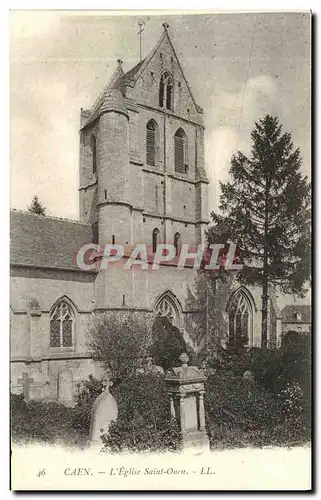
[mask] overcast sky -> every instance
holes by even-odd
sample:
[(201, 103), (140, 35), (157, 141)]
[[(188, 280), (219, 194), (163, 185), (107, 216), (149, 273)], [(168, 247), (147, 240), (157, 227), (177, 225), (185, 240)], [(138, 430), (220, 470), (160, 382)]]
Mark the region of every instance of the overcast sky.
[[(174, 16), (114, 16), (51, 12), (11, 12), (11, 206), (25, 210), (35, 193), (47, 208), (47, 214), (78, 219), (78, 151), (79, 109), (90, 107), (116, 67), (116, 59), (123, 59), (125, 72), (139, 60), (139, 48), (137, 23), (140, 18), (146, 22), (143, 37), (143, 56), (147, 55), (161, 36), (163, 21), (169, 22), (169, 33), (196, 100), (204, 108), (206, 168), (210, 179), (209, 202), (210, 209), (217, 208), (219, 192), (218, 180), (226, 180), (230, 158), (237, 147), (247, 154), (250, 143), (250, 133), (254, 122), (266, 113), (278, 116), (286, 131), (291, 132), (295, 145), (300, 147), (303, 160), (303, 170), (310, 177), (310, 17), (308, 13), (233, 14)], [(243, 101), (245, 81), (247, 90)]]

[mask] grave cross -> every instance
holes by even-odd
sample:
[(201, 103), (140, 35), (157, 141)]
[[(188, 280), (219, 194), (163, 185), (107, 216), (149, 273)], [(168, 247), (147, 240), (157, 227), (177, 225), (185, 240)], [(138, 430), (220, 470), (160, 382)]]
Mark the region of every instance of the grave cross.
[(18, 379), (17, 381), (18, 383), (23, 385), (23, 389), (24, 399), (27, 400), (29, 399), (29, 383), (35, 382), (33, 378), (29, 378), (28, 373), (24, 372), (22, 374), (22, 378)]

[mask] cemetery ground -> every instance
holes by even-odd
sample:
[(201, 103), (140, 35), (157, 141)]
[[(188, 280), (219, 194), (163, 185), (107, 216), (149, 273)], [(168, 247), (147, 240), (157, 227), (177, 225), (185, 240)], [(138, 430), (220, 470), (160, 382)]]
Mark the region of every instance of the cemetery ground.
[[(206, 430), (212, 450), (254, 447), (279, 446), (299, 446), (310, 442), (311, 420), (310, 347), (301, 343), (274, 350), (256, 350), (226, 355), (208, 362), (204, 397)], [(108, 434), (103, 437), (102, 450), (110, 453), (129, 452), (166, 452), (180, 450), (180, 430), (176, 422), (171, 417), (168, 391), (163, 376), (159, 373), (136, 371), (132, 373), (125, 370), (123, 377), (119, 376), (110, 391), (118, 403), (118, 420), (111, 423)], [(23, 395), (11, 395), (11, 431), (13, 443), (45, 443), (86, 450), (88, 446), (91, 413), (94, 401), (101, 392), (102, 382), (91, 377), (84, 385), (75, 406), (67, 407), (58, 403), (31, 400), (25, 401)], [(178, 366), (177, 359), (173, 359), (174, 366)], [(192, 364), (198, 364), (197, 358)]]

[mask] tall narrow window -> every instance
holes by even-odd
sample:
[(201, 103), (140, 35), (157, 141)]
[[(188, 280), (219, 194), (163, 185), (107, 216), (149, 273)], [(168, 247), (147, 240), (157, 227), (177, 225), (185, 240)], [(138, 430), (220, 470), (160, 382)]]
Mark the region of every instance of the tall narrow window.
[(162, 107), (164, 106), (164, 83), (163, 76), (160, 81), (159, 92), (159, 106)]
[(176, 255), (178, 255), (180, 251), (181, 243), (181, 238), (180, 233), (176, 232), (174, 236), (174, 246), (176, 251)]
[(62, 301), (57, 304), (50, 317), (50, 347), (72, 347), (72, 343), (74, 322), (74, 316), (71, 307), (64, 301)]
[(248, 298), (244, 292), (242, 291), (236, 293), (233, 298), (229, 308), (229, 345), (232, 347), (241, 347), (251, 345), (252, 313), (252, 309)]
[(92, 231), (93, 239), (93, 243), (98, 244), (98, 222), (94, 222), (92, 225)]
[(173, 326), (179, 328), (180, 324), (180, 316), (181, 306), (176, 297), (169, 291), (166, 291), (157, 301), (155, 307), (155, 315), (162, 318), (166, 318)]
[(147, 123), (146, 128), (146, 164), (151, 166), (155, 166), (156, 164), (156, 130), (157, 126), (154, 120), (151, 120)]
[(173, 89), (171, 81), (169, 81), (166, 87), (166, 108), (169, 110), (173, 109), (172, 108), (172, 89)]
[(166, 109), (171, 110), (173, 109), (173, 80), (169, 72), (165, 71), (161, 77), (159, 89), (159, 106), (162, 107), (166, 107)]
[(97, 171), (97, 148), (96, 139), (95, 135), (92, 135), (91, 137), (91, 141), (92, 159), (92, 167), (93, 173), (96, 173)]
[(153, 253), (155, 253), (157, 248), (158, 238), (159, 234), (159, 230), (156, 228), (153, 230), (152, 239)]
[(158, 204), (159, 206), (158, 201), (158, 185), (156, 185), (155, 188), (155, 205), (156, 211), (157, 213), (159, 208)]
[(175, 166), (175, 171), (180, 173), (184, 173), (188, 171), (187, 164), (187, 138), (185, 132), (180, 127), (175, 134), (174, 139), (174, 148), (175, 152), (174, 156)]

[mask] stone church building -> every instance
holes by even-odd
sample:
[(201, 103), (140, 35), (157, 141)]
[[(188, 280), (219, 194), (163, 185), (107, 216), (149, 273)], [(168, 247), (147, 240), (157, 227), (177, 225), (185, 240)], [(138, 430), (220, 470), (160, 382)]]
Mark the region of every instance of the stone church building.
[[(174, 243), (176, 248), (183, 242), (195, 246), (204, 241), (205, 232), (209, 219), (207, 200), (208, 179), (204, 167), (204, 138), (203, 111), (197, 104), (187, 81), (168, 33), (168, 26), (164, 25), (162, 36), (149, 55), (125, 74), (120, 59), (114, 74), (90, 110), (81, 109), (80, 122), (79, 201), (80, 221), (74, 221), (15, 210), (11, 210), (11, 390), (16, 393), (24, 391), (26, 397), (59, 401), (69, 404), (76, 400), (79, 384), (91, 374), (98, 375), (100, 370), (92, 361), (86, 349), (86, 331), (94, 314), (112, 311), (138, 311), (147, 316), (167, 316), (180, 330), (186, 341), (196, 350), (200, 350), (205, 343), (198, 333), (186, 327), (186, 318), (196, 316), (200, 311), (190, 309), (186, 303), (187, 287), (193, 288), (196, 272), (192, 267), (181, 269), (168, 265), (161, 266), (157, 271), (125, 270), (120, 266), (87, 270), (80, 269), (76, 263), (76, 254), (83, 245), (93, 242), (98, 244), (115, 243), (130, 248), (145, 242), (153, 253), (158, 242)], [(249, 346), (260, 346), (261, 312), (261, 291), (236, 286), (226, 305), (226, 313), (229, 321), (228, 334), (234, 336), (240, 324), (247, 334)], [(280, 311), (270, 302), (269, 346), (279, 345), (281, 326)]]

